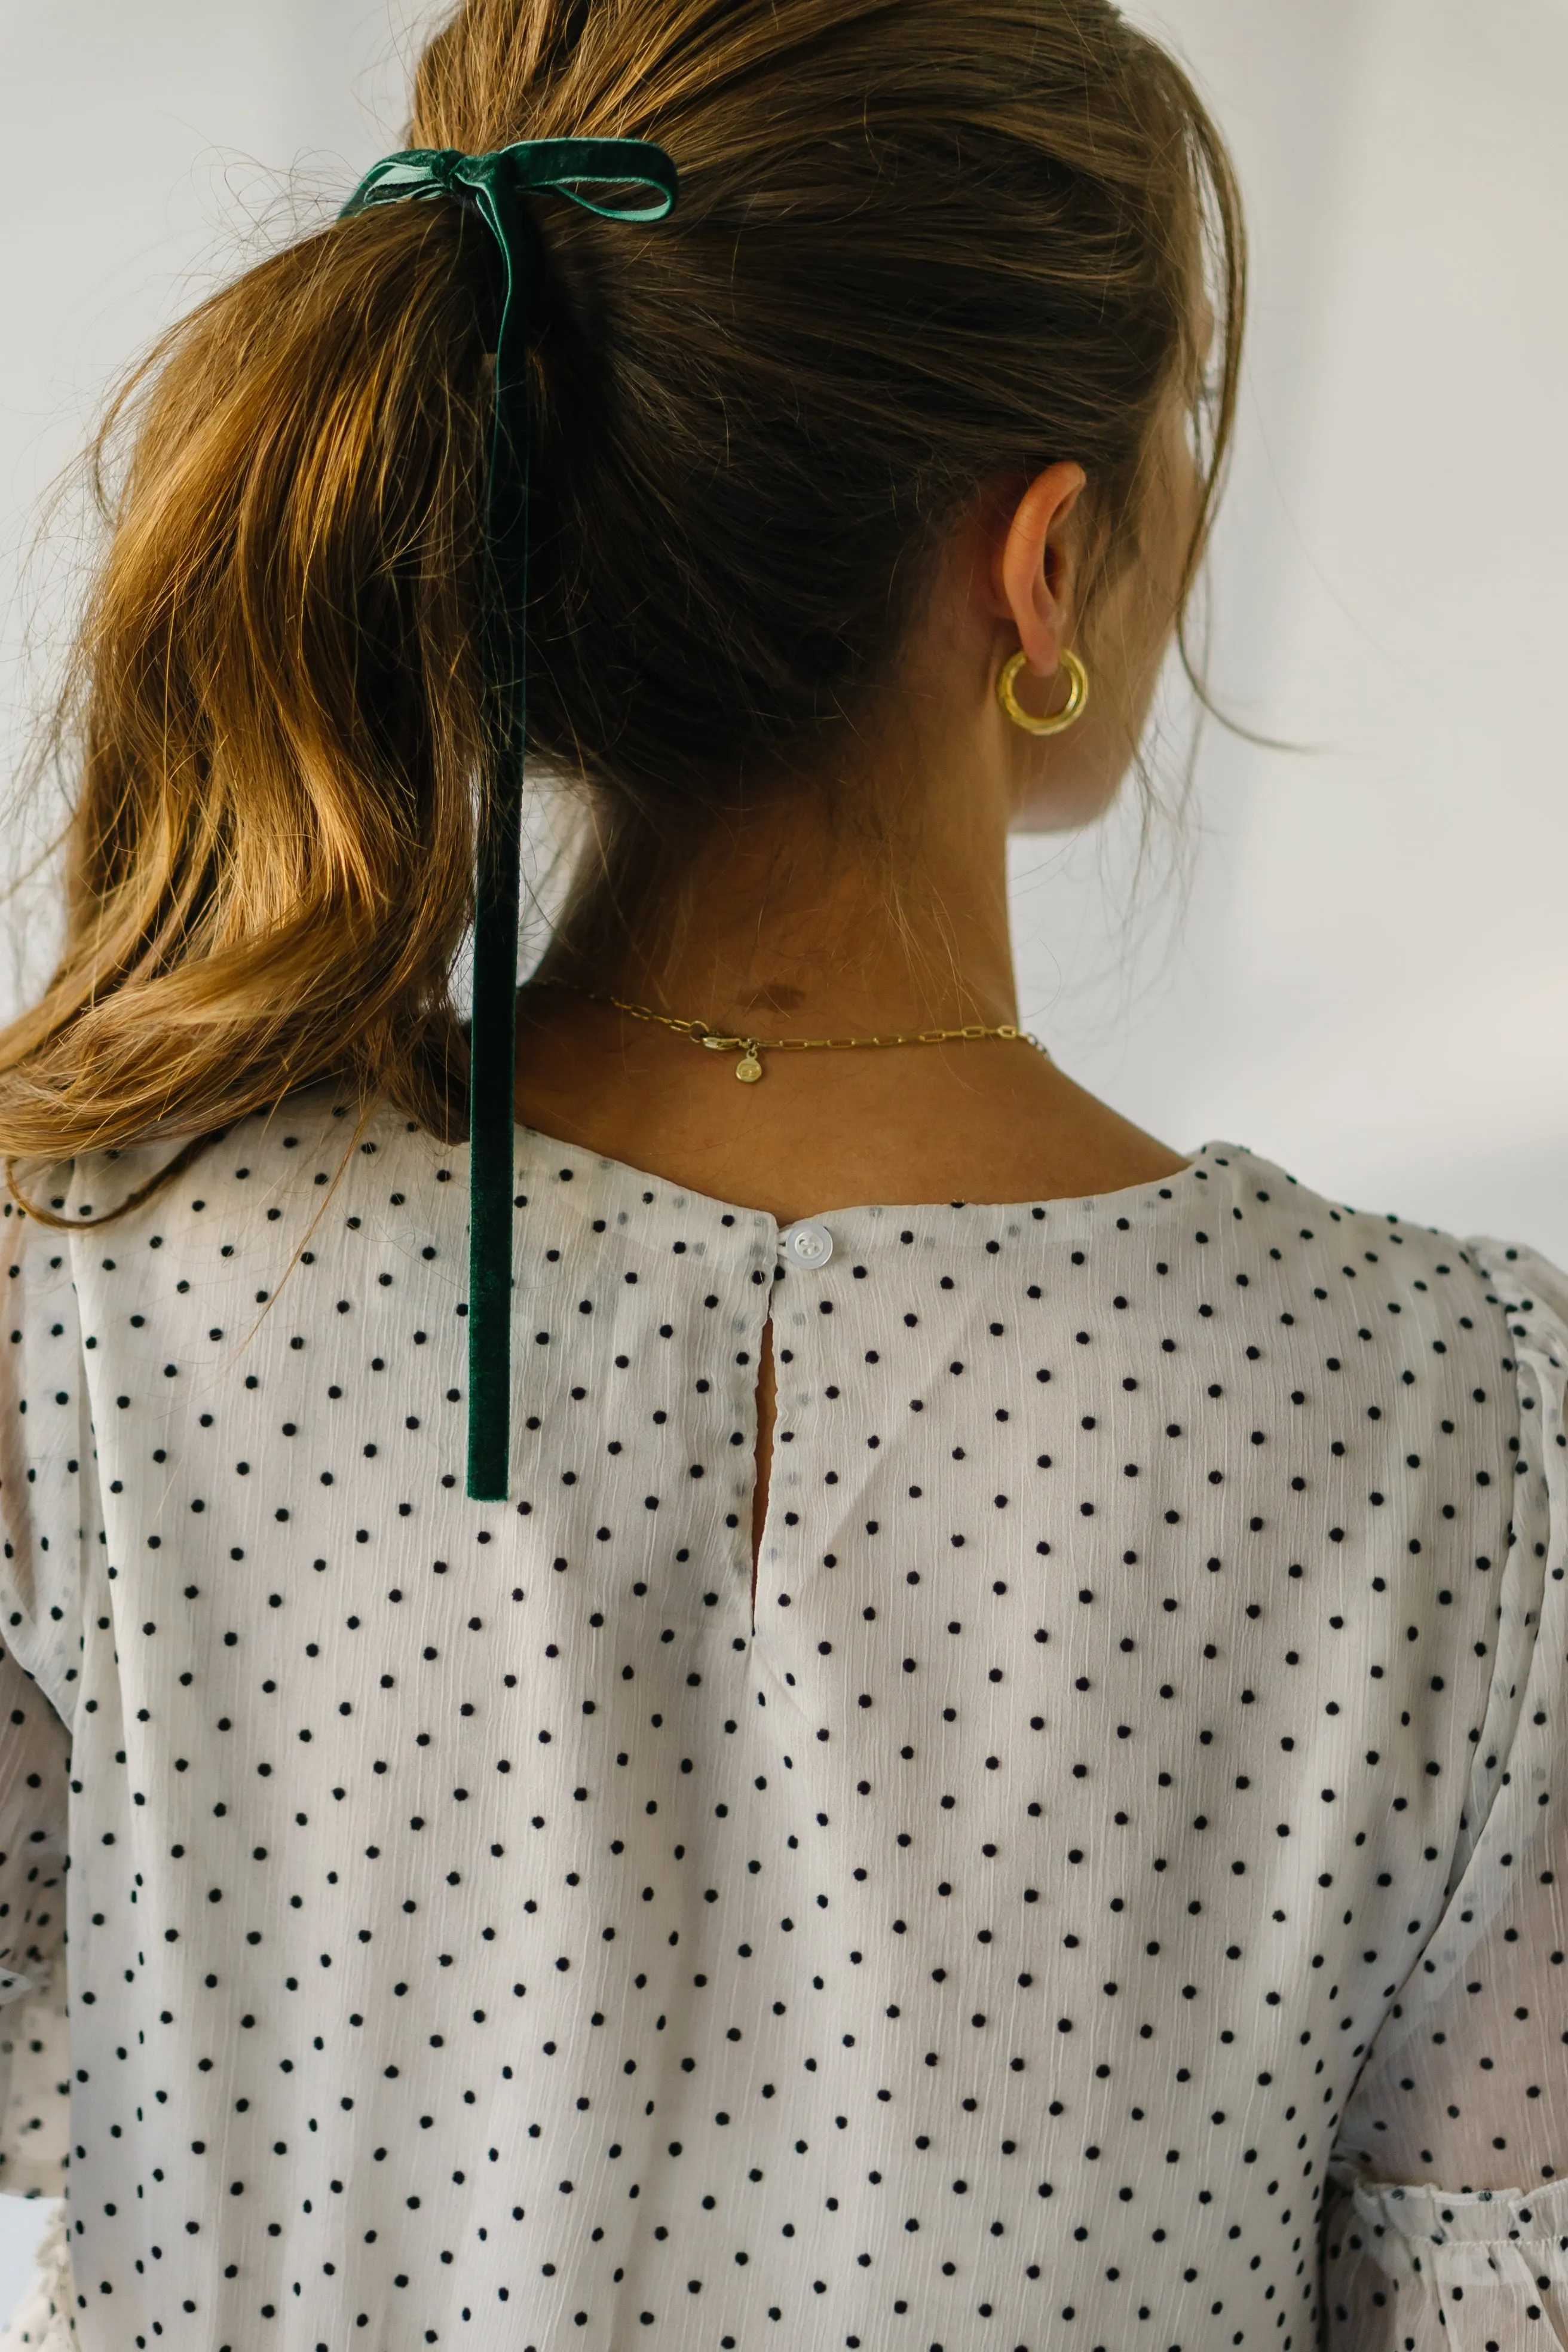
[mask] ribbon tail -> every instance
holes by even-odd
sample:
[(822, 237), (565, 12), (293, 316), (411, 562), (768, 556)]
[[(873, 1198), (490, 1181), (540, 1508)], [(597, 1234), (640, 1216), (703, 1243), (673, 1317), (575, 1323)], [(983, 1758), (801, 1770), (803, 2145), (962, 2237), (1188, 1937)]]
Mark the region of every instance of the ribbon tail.
[(509, 778), (492, 796), (480, 858), (474, 941), (469, 1101), (470, 1162), (468, 1321), (468, 1440), (467, 1492), (473, 1500), (503, 1500), (509, 1491), (512, 1234), (514, 1171), (515, 999), (519, 919), (518, 874), (521, 851), (521, 794)]
[(497, 344), (487, 529), (488, 570), (483, 615), (485, 669), (493, 697), (494, 754), (480, 831), (477, 874), (469, 1091), (468, 1447), (467, 1493), (474, 1500), (504, 1500), (508, 1491), (510, 1418), (516, 1013), (521, 814), (526, 735), (526, 647), (528, 444), (527, 323), (536, 260), (529, 225), (504, 181), (486, 191), (496, 208), (507, 272), (507, 295)]

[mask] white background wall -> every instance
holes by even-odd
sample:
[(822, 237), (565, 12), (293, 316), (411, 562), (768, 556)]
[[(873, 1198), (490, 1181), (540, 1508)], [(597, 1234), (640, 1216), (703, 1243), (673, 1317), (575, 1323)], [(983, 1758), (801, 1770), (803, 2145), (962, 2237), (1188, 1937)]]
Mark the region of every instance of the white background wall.
[[(1524, 1235), (1568, 1263), (1568, 966), (1562, 914), (1568, 817), (1556, 706), (1568, 633), (1568, 468), (1563, 452), (1568, 325), (1561, 259), (1568, 242), (1568, 8), (1563, 0), (1496, 0), (1480, 26), (1472, 0), (1138, 0), (1131, 12), (1175, 42), (1209, 93), (1237, 153), (1253, 227), (1255, 307), (1237, 457), (1214, 561), (1217, 698), (1255, 730), (1320, 748), (1285, 757), (1208, 730), (1189, 828), (1194, 876), (1179, 931), (1158, 896), (1124, 918), (1124, 835), (1020, 845), (1014, 897), (1026, 1015), (1077, 1076), (1180, 1149), (1219, 1137), (1249, 1143), (1327, 1192), (1453, 1228)], [(0, 264), (0, 743), (14, 762), (41, 671), (22, 659), (27, 595), (43, 634), (68, 583), (68, 540), (21, 573), (39, 501), (118, 362), (277, 223), (279, 173), (331, 201), (400, 136), (399, 55), (424, 12), (411, 0), (0, 0), (0, 98), (8, 189)], [(0, 995), (47, 959), (47, 912), (25, 896), (9, 911)], [(0, 2313), (15, 2300), (42, 2210), (0, 2202)]]
[(1181, 1149), (1215, 1136), (1252, 1143), (1324, 1191), (1447, 1226), (1521, 1234), (1568, 1257), (1568, 987), (1561, 915), (1568, 819), (1557, 705), (1568, 604), (1568, 482), (1562, 432), (1568, 322), (1561, 260), (1568, 222), (1568, 12), (1558, 0), (1505, 0), (1480, 19), (1462, 0), (1152, 0), (1136, 13), (1168, 29), (1201, 73), (1237, 153), (1254, 228), (1255, 318), (1237, 466), (1215, 556), (1218, 697), (1257, 730), (1325, 747), (1314, 757), (1264, 754), (1212, 730), (1202, 753), (1197, 879), (1180, 946), (1161, 961), (1156, 936), (1135, 961), (1134, 1019), (1116, 1020), (1126, 989), (1102, 980), (1117, 935), (1087, 882), (1093, 859), (1033, 845), (1017, 860), (1017, 929), (1030, 1010), (1082, 1076)]

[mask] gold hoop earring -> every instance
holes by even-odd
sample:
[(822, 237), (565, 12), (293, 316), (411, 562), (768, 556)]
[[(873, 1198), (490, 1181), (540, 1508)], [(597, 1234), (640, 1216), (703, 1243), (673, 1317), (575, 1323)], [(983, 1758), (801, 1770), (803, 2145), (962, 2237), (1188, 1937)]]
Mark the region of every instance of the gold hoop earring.
[(1015, 682), (1026, 659), (1021, 647), (1005, 663), (997, 680), (997, 697), (1009, 719), (1033, 736), (1050, 736), (1063, 731), (1077, 722), (1088, 704), (1089, 685), (1087, 670), (1078, 656), (1068, 649), (1062, 649), (1061, 661), (1068, 675), (1070, 685), (1069, 700), (1059, 713), (1038, 719), (1024, 709), (1016, 698)]

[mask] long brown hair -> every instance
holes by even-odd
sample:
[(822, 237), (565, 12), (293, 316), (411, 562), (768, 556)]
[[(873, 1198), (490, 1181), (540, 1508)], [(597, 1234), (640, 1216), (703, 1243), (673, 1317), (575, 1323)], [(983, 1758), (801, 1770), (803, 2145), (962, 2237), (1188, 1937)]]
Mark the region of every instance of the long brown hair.
[[(656, 138), (678, 162), (682, 198), (670, 222), (638, 231), (542, 205), (547, 321), (536, 364), (530, 626), (530, 752), (591, 792), (625, 919), (671, 879), (683, 834), (771, 777), (807, 768), (891, 664), (942, 533), (988, 479), (1077, 459), (1103, 531), (1102, 579), (1136, 556), (1141, 465), (1173, 382), (1195, 404), (1207, 488), (1182, 585), (1182, 616), (1203, 552), (1235, 415), (1245, 271), (1241, 205), (1225, 143), (1179, 64), (1100, 0), (466, 0), (431, 40), (416, 68), (409, 144), (485, 152), (525, 136)], [(170, 331), (114, 397), (96, 446), (110, 520), (55, 727), (74, 777), (65, 952), (40, 1002), (0, 1034), (0, 1154), (48, 1160), (163, 1134), (199, 1137), (327, 1076), (448, 1138), (460, 1132), (465, 1047), (449, 986), (468, 923), (483, 718), (475, 656), (492, 299), (484, 232), (454, 204), (395, 205), (326, 226), (257, 266)], [(1211, 387), (1199, 390), (1194, 288), (1206, 269), (1218, 320)]]

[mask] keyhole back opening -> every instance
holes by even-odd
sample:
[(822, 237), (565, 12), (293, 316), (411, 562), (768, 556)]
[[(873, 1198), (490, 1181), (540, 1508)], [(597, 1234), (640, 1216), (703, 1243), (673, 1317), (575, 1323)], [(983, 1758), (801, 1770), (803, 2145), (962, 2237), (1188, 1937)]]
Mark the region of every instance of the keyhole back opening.
[(757, 1584), (761, 1549), (766, 1522), (776, 1402), (776, 1380), (773, 1339), (773, 1325), (771, 1317), (763, 1328), (759, 1347), (759, 1365), (755, 1393), (756, 1419), (755, 1470), (752, 1517), (752, 1624), (755, 1630)]

